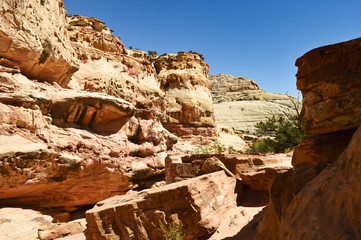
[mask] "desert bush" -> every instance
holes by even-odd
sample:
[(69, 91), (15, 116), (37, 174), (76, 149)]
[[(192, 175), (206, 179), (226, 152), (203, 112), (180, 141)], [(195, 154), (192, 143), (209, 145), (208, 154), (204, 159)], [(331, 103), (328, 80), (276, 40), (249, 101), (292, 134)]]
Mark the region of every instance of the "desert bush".
[(217, 139), (215, 142), (209, 145), (203, 147), (199, 147), (195, 149), (192, 150), (191, 154), (221, 154), (223, 150), (223, 149), (219, 140)]
[(166, 240), (182, 240), (184, 236), (183, 231), (183, 225), (181, 221), (179, 224), (177, 224), (173, 222), (168, 225), (167, 225), (160, 220), (159, 221), (159, 226), (157, 226), (153, 223), (152, 223), (154, 227), (155, 227), (160, 231), (162, 232)]
[(296, 146), (300, 143), (304, 135), (301, 123), (297, 114), (288, 118), (274, 116), (263, 122), (263, 120), (255, 125), (256, 129), (256, 135), (261, 136), (270, 136), (253, 143), (248, 152), (273, 152), (277, 153), (285, 151), (285, 149)]
[(159, 54), (155, 51), (148, 50), (148, 55), (157, 55)]

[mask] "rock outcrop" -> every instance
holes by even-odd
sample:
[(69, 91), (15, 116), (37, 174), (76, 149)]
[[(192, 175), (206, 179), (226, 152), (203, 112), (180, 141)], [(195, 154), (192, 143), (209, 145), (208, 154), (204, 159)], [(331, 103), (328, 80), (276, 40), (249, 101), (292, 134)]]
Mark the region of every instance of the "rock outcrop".
[(183, 227), (184, 239), (195, 239), (207, 237), (216, 230), (228, 210), (236, 206), (236, 196), (234, 192), (236, 181), (234, 178), (227, 177), (223, 171), (220, 171), (184, 181), (171, 184), (161, 187), (123, 196), (117, 196), (98, 203), (95, 207), (86, 213), (87, 224), (87, 228), (85, 232), (87, 239), (113, 239), (117, 238), (146, 240), (151, 239), (162, 239), (162, 232), (156, 227), (161, 222), (166, 225), (182, 223)]
[(291, 155), (285, 154), (202, 154), (198, 155), (189, 155), (185, 156), (180, 159), (174, 158), (168, 158), (166, 161), (166, 179), (167, 183), (175, 182), (195, 177), (207, 173), (223, 170), (227, 173), (228, 176), (232, 176), (241, 179), (243, 184), (248, 186), (255, 191), (267, 191), (272, 180), (279, 174), (283, 173), (292, 168), (291, 163)]
[(166, 129), (177, 135), (186, 138), (190, 138), (193, 136), (202, 137), (213, 137), (217, 136), (215, 127), (215, 123), (213, 107), (213, 103), (210, 91), (210, 85), (208, 77), (208, 73), (209, 65), (205, 63), (202, 54), (194, 53), (179, 52), (178, 54), (166, 54), (161, 56), (155, 61), (155, 65), (161, 84), (161, 88), (165, 91), (166, 109), (166, 115), (162, 122)]
[(73, 73), (78, 70), (78, 64), (75, 52), (70, 44), (67, 31), (66, 11), (64, 5), (63, 0), (48, 1), (38, 0), (32, 1), (2, 1), (0, 8), (0, 57), (16, 62), (23, 75), (31, 79), (36, 79), (42, 81), (55, 82), (64, 87), (68, 84)]
[[(361, 87), (359, 79), (361, 69), (360, 60), (361, 46), (360, 48), (361, 38), (346, 42), (327, 46), (315, 49), (307, 53), (297, 60), (296, 64), (299, 68), (297, 75), (298, 80), (297, 85), (298, 89), (302, 91), (303, 97), (303, 108), (301, 114), (301, 119), (305, 134), (312, 136), (304, 140), (301, 144), (301, 148), (297, 149), (293, 161), (295, 166), (315, 165), (325, 162), (334, 162), (340, 154), (346, 147), (354, 132), (361, 122), (360, 111), (358, 107), (359, 96)], [(328, 161), (323, 157), (320, 155), (327, 156)]]
[(270, 202), (267, 213), (259, 226), (256, 239), (270, 239), (274, 240), (293, 239), (357, 239), (361, 237), (360, 225), (357, 219), (360, 213), (360, 201), (358, 193), (361, 189), (358, 179), (361, 173), (360, 162), (361, 158), (360, 149), (361, 129), (360, 129), (357, 100), (357, 91), (360, 87), (359, 82), (360, 57), (359, 55), (361, 38), (320, 48), (311, 51), (296, 61), (296, 65), (300, 68), (297, 74), (298, 80), (298, 87), (303, 93), (303, 106), (301, 117), (305, 132), (310, 135), (306, 137), (295, 151), (292, 163), (295, 169), (277, 177), (270, 188)]
[(254, 133), (255, 129), (254, 125), (260, 121), (264, 121), (273, 116), (291, 116), (296, 115), (296, 107), (298, 110), (301, 106), (300, 101), (293, 97), (288, 95), (275, 93), (269, 93), (262, 90), (254, 81), (244, 77), (236, 77), (224, 74), (213, 75), (209, 74), (212, 87), (212, 95), (214, 102), (214, 109), (217, 126), (233, 128), (237, 131), (240, 131)]

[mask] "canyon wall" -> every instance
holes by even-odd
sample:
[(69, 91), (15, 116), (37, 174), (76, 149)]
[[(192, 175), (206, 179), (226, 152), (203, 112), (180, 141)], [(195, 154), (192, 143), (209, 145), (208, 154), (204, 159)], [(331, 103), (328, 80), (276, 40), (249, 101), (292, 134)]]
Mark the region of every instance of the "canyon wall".
[(359, 181), (361, 172), (360, 165), (361, 158), (360, 151), (360, 110), (358, 102), (360, 91), (361, 47), (361, 38), (358, 39), (314, 49), (297, 60), (296, 64), (299, 68), (297, 75), (297, 87), (303, 94), (303, 106), (301, 118), (305, 133), (308, 134), (295, 151), (292, 162), (295, 169), (276, 177), (270, 189), (270, 202), (267, 213), (258, 228), (258, 233), (256, 239), (293, 239), (357, 239), (361, 237), (360, 225), (357, 219), (360, 214), (360, 201), (358, 193), (361, 189)]
[(143, 189), (164, 178), (165, 158), (176, 142), (184, 138), (190, 139), (195, 138), (198, 143), (215, 139), (216, 133), (208, 76), (208, 66), (200, 54), (181, 52), (177, 54), (150, 57), (142, 51), (126, 49), (120, 39), (112, 35), (112, 31), (99, 19), (67, 14), (62, 0), (52, 1), (29, 0), (25, 1), (13, 1), (7, 0), (2, 3), (0, 10), (0, 128), (0, 205), (5, 206), (25, 206), (57, 209), (69, 212), (115, 195), (121, 195), (132, 189)]
[(300, 101), (292, 96), (284, 94), (264, 92), (254, 81), (244, 77), (235, 77), (230, 75), (224, 74), (213, 75), (209, 74), (212, 88), (212, 95), (214, 103), (214, 108), (217, 126), (222, 127), (233, 128), (237, 131), (241, 131), (247, 133), (255, 133), (255, 124), (261, 121), (264, 121), (273, 116), (293, 116), (297, 114), (296, 109), (300, 111), (301, 105)]

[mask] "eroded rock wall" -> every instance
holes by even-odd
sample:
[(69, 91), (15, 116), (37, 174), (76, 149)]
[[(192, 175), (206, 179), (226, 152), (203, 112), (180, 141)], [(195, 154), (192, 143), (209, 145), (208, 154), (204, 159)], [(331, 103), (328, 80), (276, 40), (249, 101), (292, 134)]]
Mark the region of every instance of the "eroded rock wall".
[(296, 109), (300, 110), (301, 106), (301, 102), (297, 99), (295, 97), (284, 94), (264, 92), (254, 81), (244, 77), (237, 77), (225, 74), (212, 75), (210, 73), (209, 76), (212, 88), (212, 95), (214, 102), (214, 110), (217, 126), (230, 128), (247, 133), (255, 133), (255, 124), (261, 121), (264, 121), (273, 116), (280, 117), (288, 117), (296, 115), (297, 113)]
[(75, 52), (70, 44), (67, 31), (66, 11), (64, 5), (63, 0), (47, 1), (38, 0), (12, 1), (5, 0), (1, 2), (0, 11), (0, 57), (8, 59), (17, 62), (22, 74), (32, 79), (50, 82), (56, 82), (61, 86), (65, 87), (68, 83), (72, 75), (78, 68), (78, 63)]
[(360, 144), (361, 134), (359, 124), (359, 106), (357, 100), (360, 89), (360, 38), (350, 41), (327, 46), (312, 50), (297, 60), (296, 64), (299, 68), (297, 75), (298, 80), (297, 84), (304, 96), (301, 118), (305, 133), (309, 135), (304, 138), (300, 145), (295, 151), (292, 163), (295, 169), (277, 177), (273, 182), (270, 191), (270, 202), (267, 213), (258, 228), (257, 239), (360, 239), (360, 224), (356, 219), (359, 215), (360, 203), (358, 193), (361, 189), (358, 179), (360, 174)]

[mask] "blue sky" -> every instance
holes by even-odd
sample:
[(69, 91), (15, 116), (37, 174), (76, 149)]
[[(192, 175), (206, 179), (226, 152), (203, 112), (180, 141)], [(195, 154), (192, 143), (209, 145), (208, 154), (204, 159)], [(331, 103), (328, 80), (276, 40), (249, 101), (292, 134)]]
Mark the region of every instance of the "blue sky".
[(131, 46), (145, 50), (156, 50), (158, 54), (192, 50), (203, 54), (212, 74), (224, 73), (236, 76), (244, 76), (255, 80), (265, 90), (271, 92), (287, 93), (297, 96), (295, 76), (297, 69), (294, 65), (296, 59), (313, 48), (361, 37), (361, 0), (305, 0), (301, 1), (283, 0), (177, 0), (127, 0), (104, 0), (100, 1), (78, 0), (64, 0), (66, 8), (69, 14), (80, 14), (88, 17), (93, 16), (105, 22), (107, 26), (114, 30), (114, 35), (119, 36), (127, 48)]

